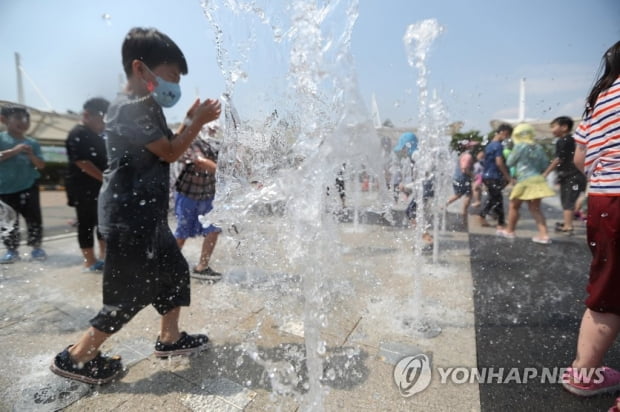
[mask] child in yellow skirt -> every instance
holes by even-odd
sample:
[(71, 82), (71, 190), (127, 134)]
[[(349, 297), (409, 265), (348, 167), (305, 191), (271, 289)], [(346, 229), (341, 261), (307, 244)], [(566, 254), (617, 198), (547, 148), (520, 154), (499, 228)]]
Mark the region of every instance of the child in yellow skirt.
[(517, 181), (509, 196), (510, 200), (508, 222), (507, 229), (498, 231), (498, 235), (508, 238), (514, 238), (516, 225), (519, 219), (519, 210), (522, 203), (526, 202), (529, 210), (536, 223), (539, 235), (532, 238), (535, 243), (550, 244), (546, 222), (541, 207), (541, 198), (555, 196), (555, 192), (549, 187), (543, 174), (549, 163), (549, 159), (541, 146), (534, 141), (535, 132), (532, 126), (525, 122), (516, 126), (513, 132), (512, 138), (515, 144), (507, 160), (507, 167), (515, 167), (515, 177)]

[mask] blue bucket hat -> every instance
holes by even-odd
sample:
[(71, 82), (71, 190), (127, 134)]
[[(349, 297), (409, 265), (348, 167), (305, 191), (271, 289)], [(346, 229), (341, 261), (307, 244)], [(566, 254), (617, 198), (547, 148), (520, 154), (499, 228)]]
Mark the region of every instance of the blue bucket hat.
[(398, 142), (394, 148), (394, 152), (400, 152), (403, 148), (407, 147), (409, 156), (414, 153), (417, 149), (418, 145), (418, 140), (415, 134), (411, 132), (406, 132), (401, 135)]

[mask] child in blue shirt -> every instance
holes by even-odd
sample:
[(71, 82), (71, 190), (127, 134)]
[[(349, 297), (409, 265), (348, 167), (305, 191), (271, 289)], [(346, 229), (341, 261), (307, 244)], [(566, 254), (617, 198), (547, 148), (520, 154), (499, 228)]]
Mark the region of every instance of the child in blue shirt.
[[(28, 231), (28, 237), (27, 244), (32, 247), (31, 258), (37, 260), (45, 260), (47, 256), (45, 252), (41, 247), (43, 232), (39, 188), (40, 171), (45, 165), (40, 146), (36, 140), (25, 135), (30, 126), (30, 116), (27, 110), (21, 106), (4, 106), (0, 112), (0, 121), (6, 126), (7, 131), (0, 133), (0, 200), (7, 204), (24, 217)], [(3, 241), (7, 249), (5, 254), (0, 260), (4, 264), (13, 263), (20, 259), (18, 248), (20, 240), (19, 223), (19, 218), (15, 220), (13, 228)]]

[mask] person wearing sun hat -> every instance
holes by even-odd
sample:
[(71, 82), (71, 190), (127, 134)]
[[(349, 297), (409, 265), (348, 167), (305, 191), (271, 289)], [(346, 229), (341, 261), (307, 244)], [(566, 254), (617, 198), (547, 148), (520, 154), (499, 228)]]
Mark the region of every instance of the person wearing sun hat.
[[(414, 154), (418, 148), (418, 138), (413, 132), (405, 132), (400, 136), (398, 141), (393, 150), (396, 155), (400, 158), (400, 168), (396, 172), (392, 183), (397, 195), (402, 192), (408, 196), (408, 205), (405, 212), (411, 227), (417, 226), (417, 207), (416, 194), (417, 186), (415, 176), (415, 169)], [(432, 177), (425, 177), (421, 187), (423, 204), (423, 212), (428, 215), (428, 200), (434, 196), (433, 183)], [(425, 226), (422, 231), (423, 251), (428, 251), (432, 250), (433, 244), (433, 238)], [(432, 219), (426, 219), (427, 223)]]
[(417, 149), (418, 145), (418, 141), (417, 137), (414, 133), (410, 132), (406, 132), (400, 135), (397, 145), (392, 149), (397, 153), (401, 152), (405, 148), (407, 148), (407, 155), (410, 157)]
[(394, 197), (395, 201), (398, 201), (401, 183), (404, 181), (412, 180), (411, 176), (413, 172), (413, 164), (412, 155), (417, 150), (418, 144), (417, 136), (411, 132), (406, 132), (401, 134), (397, 143), (393, 149), (394, 156), (392, 163), (392, 173), (390, 185), (394, 193)]
[(515, 167), (515, 176), (517, 183), (512, 190), (509, 197), (510, 201), (509, 208), (508, 224), (506, 229), (498, 231), (498, 235), (508, 238), (514, 238), (516, 225), (519, 219), (519, 211), (521, 204), (525, 201), (531, 214), (535, 220), (539, 235), (532, 238), (535, 243), (546, 244), (551, 243), (548, 233), (546, 222), (541, 207), (541, 198), (555, 196), (555, 192), (548, 186), (543, 174), (549, 164), (549, 160), (543, 149), (535, 140), (535, 131), (529, 123), (521, 123), (513, 129), (512, 139), (515, 144), (507, 160), (507, 167)]

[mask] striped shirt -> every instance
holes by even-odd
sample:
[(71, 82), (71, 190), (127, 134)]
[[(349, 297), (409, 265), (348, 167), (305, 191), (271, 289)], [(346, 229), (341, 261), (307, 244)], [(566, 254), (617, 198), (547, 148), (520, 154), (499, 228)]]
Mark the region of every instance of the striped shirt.
[(575, 132), (574, 137), (576, 144), (586, 145), (585, 171), (590, 180), (590, 188), (587, 194), (597, 196), (620, 196), (620, 77), (613, 82), (610, 88), (600, 94), (591, 113), (583, 119)]

